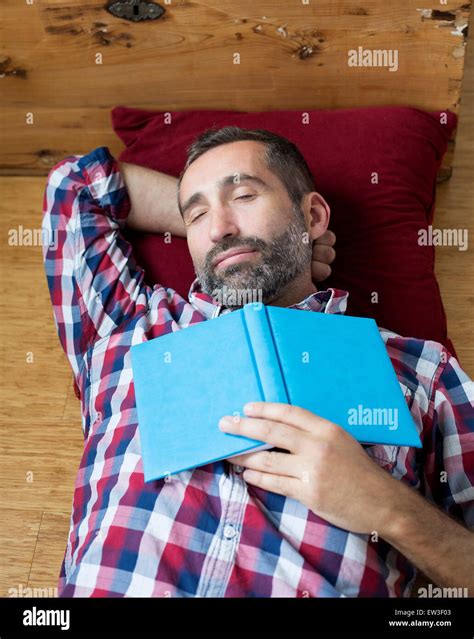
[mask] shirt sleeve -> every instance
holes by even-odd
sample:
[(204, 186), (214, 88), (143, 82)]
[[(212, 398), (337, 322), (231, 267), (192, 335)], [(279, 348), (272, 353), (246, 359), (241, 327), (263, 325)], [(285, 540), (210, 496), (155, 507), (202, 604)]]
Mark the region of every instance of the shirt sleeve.
[(467, 375), (456, 359), (443, 348), (446, 358), (437, 380), (433, 385), (430, 402), (433, 413), (432, 427), (424, 441), (425, 454), (424, 473), (426, 494), (446, 512), (455, 518), (464, 522), (467, 527), (474, 528), (474, 383)]
[(89, 347), (97, 340), (109, 335), (122, 323), (133, 319), (138, 313), (146, 311), (152, 290), (144, 281), (144, 271), (135, 263), (130, 243), (125, 240), (122, 233), (131, 205), (119, 165), (107, 147), (100, 147), (85, 155), (68, 157), (58, 163), (49, 173), (43, 200), (43, 235), (49, 238), (49, 243), (43, 243), (43, 254), (47, 280), (52, 303), (55, 322), (61, 344), (71, 364), (77, 384), (84, 355)]

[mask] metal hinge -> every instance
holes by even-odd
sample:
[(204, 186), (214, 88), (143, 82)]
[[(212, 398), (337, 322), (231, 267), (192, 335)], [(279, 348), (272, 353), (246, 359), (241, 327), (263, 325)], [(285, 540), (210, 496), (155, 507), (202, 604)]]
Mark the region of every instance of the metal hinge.
[(106, 6), (106, 9), (113, 15), (117, 17), (135, 21), (139, 21), (149, 19), (155, 19), (159, 18), (165, 13), (165, 9), (161, 6), (154, 2), (143, 0), (117, 0)]

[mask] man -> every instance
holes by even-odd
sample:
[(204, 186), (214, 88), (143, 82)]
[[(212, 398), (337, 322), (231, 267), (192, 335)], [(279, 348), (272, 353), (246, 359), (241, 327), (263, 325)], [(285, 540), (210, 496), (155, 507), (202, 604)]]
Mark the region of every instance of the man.
[[(45, 264), (60, 340), (72, 366), (81, 395), (85, 444), (75, 489), (70, 531), (60, 578), (60, 596), (250, 597), (409, 596), (418, 566), (437, 586), (474, 589), (474, 500), (473, 385), (454, 357), (439, 343), (403, 337), (380, 329), (423, 443), (423, 449), (378, 445), (362, 446), (339, 426), (300, 408), (282, 404), (258, 403), (246, 409), (246, 417), (221, 428), (273, 444), (277, 450), (250, 453), (144, 484), (129, 347), (233, 310), (215, 302), (221, 290), (259, 289), (265, 303), (316, 312), (344, 313), (348, 292), (333, 289), (318, 291), (312, 280), (312, 243), (326, 236), (330, 212), (296, 146), (269, 131), (229, 127), (204, 133), (192, 146), (180, 180), (116, 161), (104, 146), (83, 157), (68, 157), (51, 170), (45, 195), (43, 227), (58, 234), (59, 247), (55, 252), (45, 247)], [(186, 299), (160, 285), (148, 286), (121, 232), (126, 227), (186, 235), (197, 276)], [(330, 262), (333, 256), (329, 245), (324, 261)]]

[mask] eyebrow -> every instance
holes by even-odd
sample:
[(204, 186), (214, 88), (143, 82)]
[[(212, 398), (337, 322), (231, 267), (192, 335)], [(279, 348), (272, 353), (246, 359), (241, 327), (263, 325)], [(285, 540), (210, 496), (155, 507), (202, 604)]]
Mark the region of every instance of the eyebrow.
[[(239, 181), (235, 183), (235, 174), (224, 177), (217, 181), (217, 186), (220, 188), (224, 188), (230, 186), (238, 187), (244, 182), (252, 182), (260, 186), (267, 186), (267, 183), (262, 179), (256, 176), (251, 175), (244, 173), (239, 174)], [(181, 213), (184, 220), (186, 213), (193, 205), (202, 201), (204, 194), (201, 192), (196, 192), (191, 196), (189, 197), (181, 208)]]

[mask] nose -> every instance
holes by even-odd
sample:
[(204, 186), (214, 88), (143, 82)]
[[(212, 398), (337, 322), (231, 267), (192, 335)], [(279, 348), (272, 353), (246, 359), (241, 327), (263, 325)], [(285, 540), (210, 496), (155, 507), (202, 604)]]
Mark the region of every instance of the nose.
[(225, 206), (221, 205), (214, 207), (210, 213), (211, 217), (209, 233), (210, 238), (215, 244), (226, 237), (239, 235), (239, 228), (232, 212)]

